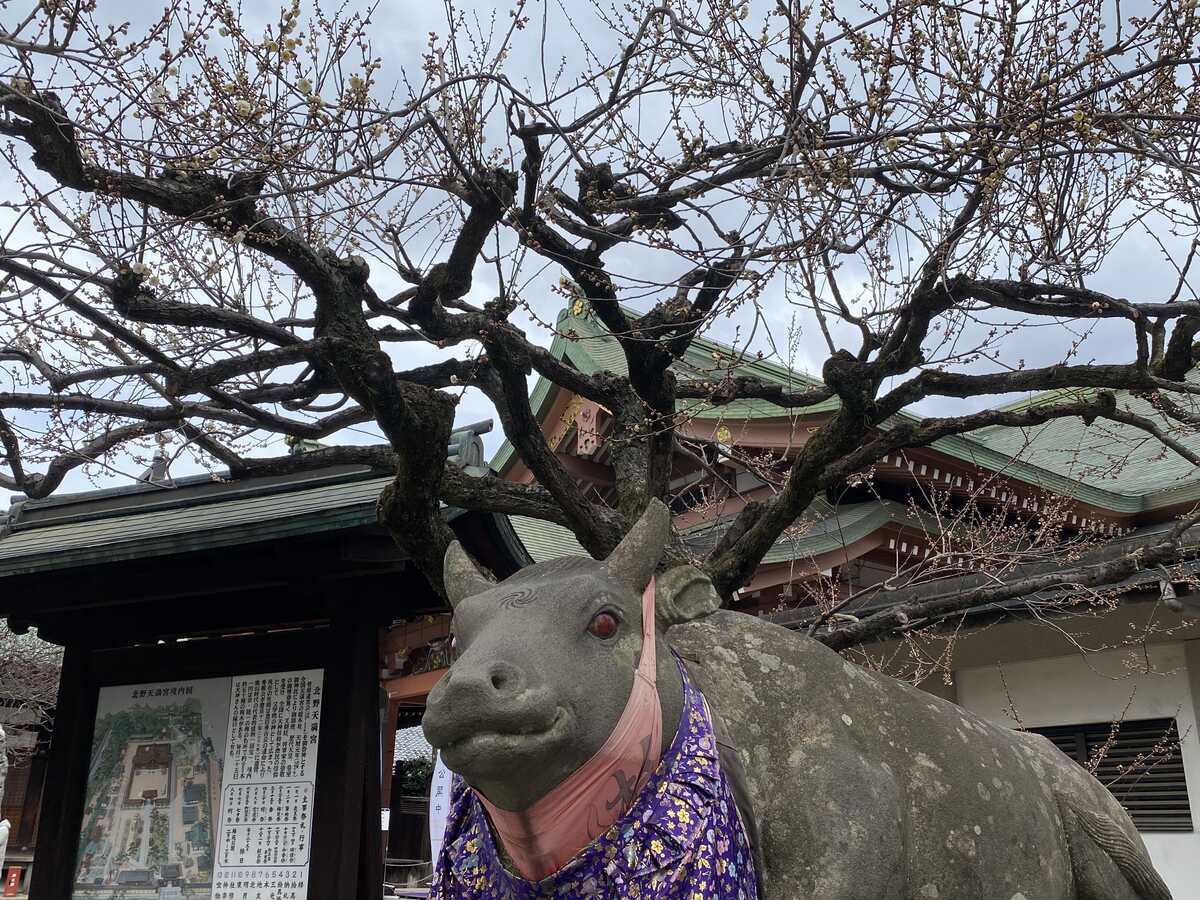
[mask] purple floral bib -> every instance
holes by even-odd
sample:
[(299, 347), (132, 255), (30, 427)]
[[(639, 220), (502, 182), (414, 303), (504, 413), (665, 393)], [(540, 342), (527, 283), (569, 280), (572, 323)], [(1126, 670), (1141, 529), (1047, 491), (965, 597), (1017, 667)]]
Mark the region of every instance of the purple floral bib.
[(436, 864), (430, 900), (528, 900), (547, 897), (658, 900), (728, 898), (735, 900), (757, 900), (753, 858), (729, 785), (720, 768), (717, 744), (704, 700), (680, 663), (683, 686), (683, 711), (672, 745), (628, 812), (557, 872), (536, 884), (508, 871), (501, 863), (486, 815), (474, 792), (455, 775), (444, 843)]

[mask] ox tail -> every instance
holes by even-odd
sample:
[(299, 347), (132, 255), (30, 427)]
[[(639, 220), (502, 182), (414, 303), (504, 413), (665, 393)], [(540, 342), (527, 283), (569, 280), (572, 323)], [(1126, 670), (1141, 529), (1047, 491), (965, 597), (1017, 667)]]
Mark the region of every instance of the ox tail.
[[(1171, 892), (1155, 869), (1143, 845), (1134, 839), (1110, 816), (1076, 806), (1060, 795), (1058, 799), (1066, 821), (1074, 823), (1079, 837), (1083, 837), (1112, 863), (1124, 878), (1137, 900), (1172, 900)], [(1088, 865), (1084, 859), (1076, 859), (1076, 848), (1072, 847), (1072, 863)], [(1095, 900), (1107, 900), (1108, 890), (1102, 890)], [(1076, 869), (1077, 880), (1081, 873)], [(1091, 854), (1079, 854), (1084, 857)], [(1089, 892), (1085, 889), (1085, 897)]]

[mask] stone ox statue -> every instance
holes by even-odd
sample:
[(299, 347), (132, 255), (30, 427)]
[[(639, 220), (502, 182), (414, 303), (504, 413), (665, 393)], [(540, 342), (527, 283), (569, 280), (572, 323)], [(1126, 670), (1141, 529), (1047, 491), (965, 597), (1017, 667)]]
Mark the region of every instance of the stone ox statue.
[[(675, 732), (680, 709), (680, 674), (666, 647), (674, 649), (709, 702), (722, 745), (721, 759), (759, 859), (761, 896), (781, 900), (1171, 900), (1129, 816), (1098, 781), (1040, 736), (1009, 730), (911, 686), (865, 671), (813, 640), (749, 615), (723, 610), (710, 581), (695, 567), (679, 566), (657, 575), (657, 669), (665, 745)], [(641, 643), (641, 592), (659, 564), (669, 533), (669, 513), (655, 500), (608, 561), (562, 558), (529, 567), (497, 585), (482, 577), (456, 543), (446, 555), (445, 578), (461, 654), (429, 697), (424, 730), (449, 767), (498, 806), (515, 811), (530, 806), (592, 756), (610, 734), (630, 692)], [(586, 631), (599, 601), (618, 618), (619, 632), (599, 649)]]

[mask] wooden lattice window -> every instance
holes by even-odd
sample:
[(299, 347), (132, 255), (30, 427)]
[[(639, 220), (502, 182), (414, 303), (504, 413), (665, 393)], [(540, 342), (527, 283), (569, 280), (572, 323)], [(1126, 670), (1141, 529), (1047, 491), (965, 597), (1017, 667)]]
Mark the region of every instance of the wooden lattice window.
[(1173, 717), (1109, 723), (1033, 728), (1029, 731), (1045, 736), (1067, 755), (1091, 770), (1130, 814), (1138, 830), (1146, 832), (1193, 832), (1193, 824), (1177, 725)]

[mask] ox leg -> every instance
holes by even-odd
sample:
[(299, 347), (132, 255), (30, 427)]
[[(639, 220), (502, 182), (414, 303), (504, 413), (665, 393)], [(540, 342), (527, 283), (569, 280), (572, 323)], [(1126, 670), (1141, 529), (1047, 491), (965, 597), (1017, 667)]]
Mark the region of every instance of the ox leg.
[(1068, 843), (1078, 900), (1172, 900), (1170, 892), (1153, 867), (1144, 848), (1136, 843), (1109, 816), (1071, 807), (1060, 799), (1060, 806)]

